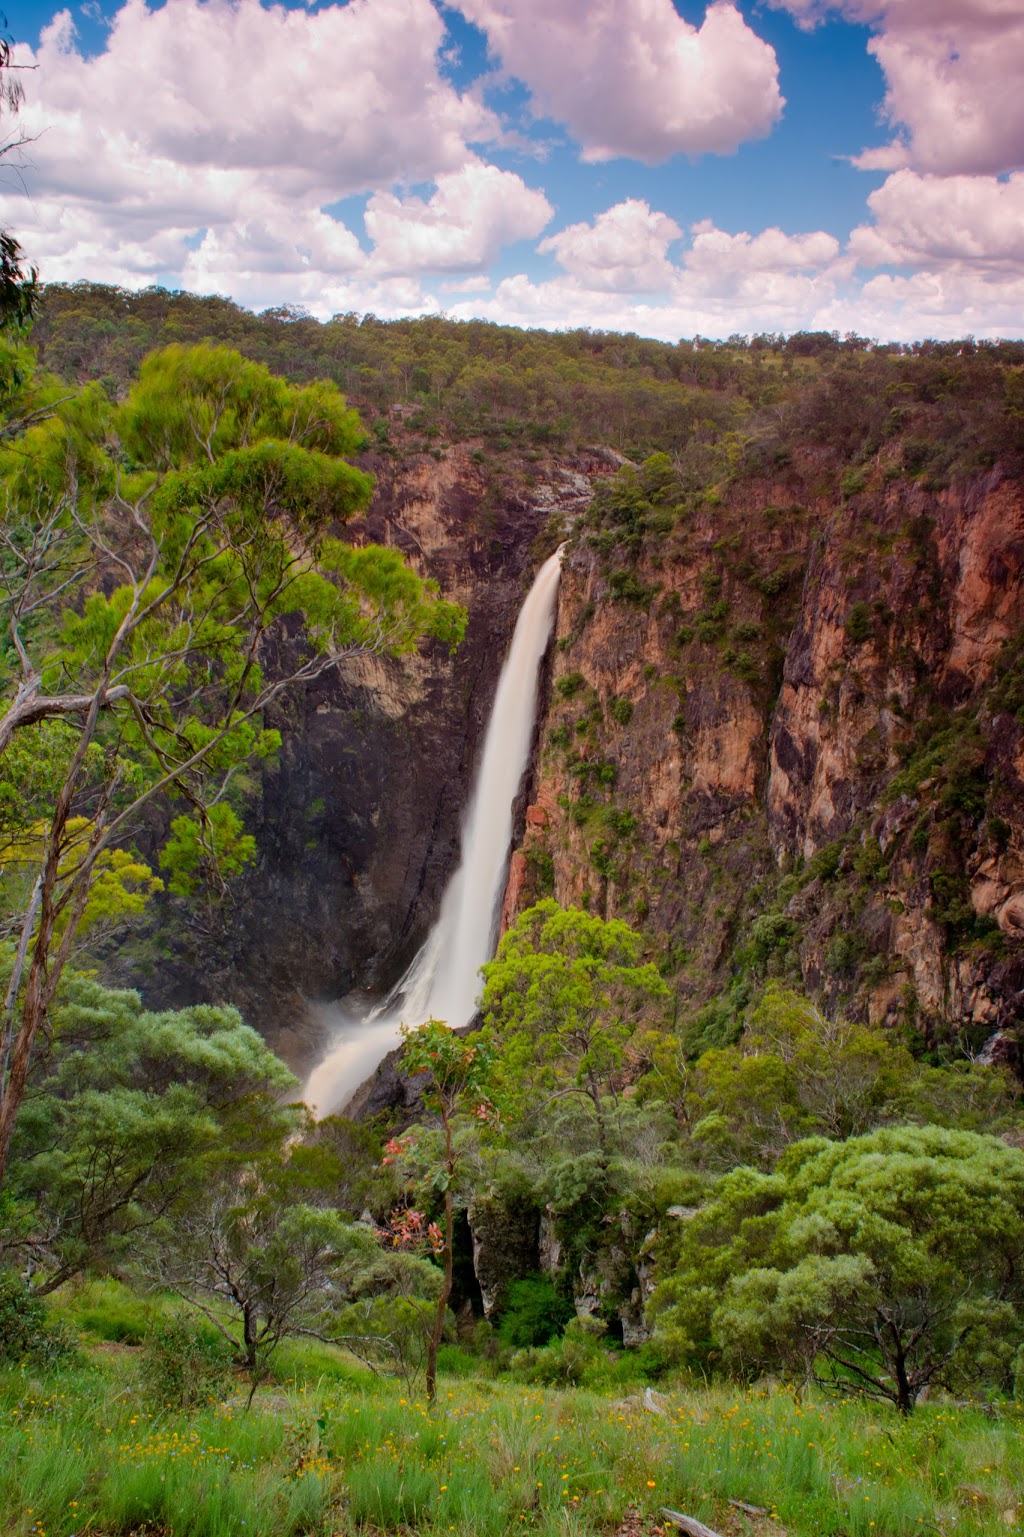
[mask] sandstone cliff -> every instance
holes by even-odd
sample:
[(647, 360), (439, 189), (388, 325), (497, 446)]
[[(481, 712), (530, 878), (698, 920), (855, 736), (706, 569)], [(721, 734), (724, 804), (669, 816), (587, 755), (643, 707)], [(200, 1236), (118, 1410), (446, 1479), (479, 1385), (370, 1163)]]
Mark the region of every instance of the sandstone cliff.
[[(593, 519), (567, 557), (559, 614), (558, 639), (536, 791), (507, 894), (505, 920), (541, 892), (627, 919), (649, 931), (679, 989), (681, 1017), (694, 1016), (695, 1044), (728, 1033), (751, 985), (768, 974), (787, 974), (828, 999), (879, 1019), (912, 1021), (938, 1039), (960, 1032), (974, 1048), (1019, 1018), (1024, 982), (1024, 773), (1016, 638), (1024, 621), (1024, 491), (996, 469), (940, 492), (882, 474), (846, 498), (813, 494), (814, 462), (808, 457), (777, 480), (746, 481), (725, 498), (676, 513), (626, 561)], [(698, 1008), (717, 996), (717, 1012)]]

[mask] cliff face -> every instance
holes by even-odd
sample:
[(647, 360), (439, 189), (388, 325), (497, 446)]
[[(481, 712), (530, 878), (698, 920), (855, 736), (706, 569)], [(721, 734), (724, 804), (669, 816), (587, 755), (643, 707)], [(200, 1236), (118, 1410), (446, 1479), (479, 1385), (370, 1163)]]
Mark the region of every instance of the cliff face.
[[(724, 502), (677, 514), (629, 560), (598, 531), (577, 539), (565, 566), (557, 647), (536, 792), (506, 902), (506, 919), (544, 891), (641, 925), (655, 937), (699, 1041), (720, 1038), (753, 982), (775, 973), (879, 1020), (905, 1019), (939, 1038), (961, 1030), (977, 1045), (1018, 1016), (1024, 984), (1024, 770), (1014, 641), (1024, 622), (1024, 492), (996, 471), (937, 493), (905, 480), (879, 481), (841, 500), (807, 495), (814, 465), (807, 462), (779, 481), (746, 482)], [(717, 1019), (699, 1006), (718, 995)]]

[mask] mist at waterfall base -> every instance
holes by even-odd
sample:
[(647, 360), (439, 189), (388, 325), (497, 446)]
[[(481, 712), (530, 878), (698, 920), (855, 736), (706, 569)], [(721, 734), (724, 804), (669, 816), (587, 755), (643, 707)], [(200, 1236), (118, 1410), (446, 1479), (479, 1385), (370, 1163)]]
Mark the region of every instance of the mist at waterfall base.
[(310, 1075), (303, 1092), (304, 1101), (319, 1115), (340, 1112), (388, 1052), (399, 1043), (402, 1024), (414, 1026), (434, 1017), (456, 1028), (467, 1024), (474, 1014), (480, 986), (479, 968), (493, 956), (511, 846), (513, 808), (528, 762), (537, 706), (540, 666), (551, 635), (557, 599), (561, 550), (542, 565), (520, 612), (496, 692), (479, 771), (462, 832), (460, 865), (446, 888), (437, 922), (402, 979), (382, 1005), (366, 1013), (352, 997), (319, 1009), (334, 1036), (328, 1054)]

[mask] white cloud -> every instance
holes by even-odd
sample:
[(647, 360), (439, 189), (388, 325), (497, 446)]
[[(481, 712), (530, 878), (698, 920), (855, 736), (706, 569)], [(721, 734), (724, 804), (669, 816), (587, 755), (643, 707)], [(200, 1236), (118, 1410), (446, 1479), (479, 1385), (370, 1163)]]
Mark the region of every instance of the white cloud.
[(790, 236), (778, 229), (730, 234), (705, 221), (693, 226), (689, 245), (675, 262), (668, 257), (669, 247), (684, 237), (677, 222), (637, 200), (628, 200), (597, 216), (592, 224), (577, 223), (543, 241), (540, 249), (556, 255), (566, 275), (537, 283), (523, 273), (504, 280), (486, 300), (455, 303), (455, 315), (481, 314), (505, 322), (547, 327), (584, 326), (635, 331), (667, 338), (696, 334), (726, 335), (736, 331), (789, 330), (804, 326), (810, 316), (833, 304), (851, 273), (851, 262), (842, 256), (838, 240), (823, 231)]
[(903, 169), (895, 173), (867, 199), (876, 223), (859, 227), (852, 232), (849, 248), (862, 266), (908, 265), (919, 267), (956, 262), (974, 264), (978, 269), (1024, 264), (1024, 173), (1016, 173), (1003, 182), (994, 177), (968, 176), (938, 177)]
[[(154, 11), (142, 0), (128, 0), (115, 15), (104, 52), (86, 60), (76, 51), (70, 14), (65, 10), (44, 30), (37, 56), (38, 78), (27, 83), (40, 123), (62, 125), (46, 137), (64, 137), (78, 130), (79, 168), (90, 183), (103, 166), (102, 142), (120, 134), (146, 155), (179, 163), (290, 173), (292, 190), (328, 185), (336, 197), (399, 180), (421, 181), (464, 164), (466, 143), (497, 137), (499, 123), (472, 93), (459, 94), (437, 71), (436, 55), (445, 37), (444, 24), (430, 0), (352, 0), (311, 13), (227, 0), (173, 0)], [(43, 177), (53, 155), (44, 141), (36, 158)]]
[(941, 175), (998, 173), (1024, 166), (1024, 7), (1019, 0), (770, 0), (775, 6), (789, 10), (801, 23), (811, 24), (833, 10), (852, 20), (873, 23), (879, 31), (868, 45), (886, 75), (885, 117), (896, 127), (905, 130), (890, 147), (865, 152), (856, 162), (866, 169), (891, 169), (900, 164)]
[(532, 93), (535, 111), (565, 123), (582, 146), (584, 160), (599, 161), (626, 155), (654, 164), (676, 153), (731, 153), (742, 141), (766, 135), (783, 110), (775, 51), (752, 31), (731, 0), (714, 0), (699, 30), (679, 16), (671, 0), (564, 0), (452, 0), (466, 17), (485, 31), (491, 49), (509, 73), (523, 81)]
[(668, 246), (683, 235), (680, 227), (664, 213), (653, 212), (645, 201), (628, 199), (597, 216), (593, 224), (577, 223), (544, 240), (539, 247), (540, 252), (554, 254), (562, 267), (589, 288), (617, 292), (658, 292), (671, 284), (675, 270), (667, 257)]
[[(393, 312), (404, 292), (413, 308), (421, 305), (418, 271), (477, 272), (493, 260), (504, 242), (537, 236), (554, 212), (544, 196), (514, 174), (483, 163), (468, 145), (500, 136), (500, 124), (473, 91), (459, 93), (438, 71), (446, 29), (431, 0), (352, 0), (311, 13), (227, 0), (173, 0), (152, 12), (142, 0), (129, 0), (115, 15), (102, 53), (86, 59), (78, 50), (70, 14), (62, 11), (43, 32), (37, 52), (20, 47), (17, 60), (37, 66), (26, 78), (25, 128), (36, 136), (25, 173), (30, 199), (10, 185), (0, 197), (0, 220), (15, 230), (48, 281), (90, 277), (134, 287), (160, 280), (232, 294), (248, 303), (303, 302), (322, 310), (323, 294), (358, 277), (367, 298)], [(353, 231), (322, 210), (342, 197), (369, 190), (366, 224), (377, 248), (367, 256)], [(437, 186), (428, 200), (393, 195), (387, 188), (421, 182)]]
[(529, 188), (518, 175), (475, 160), (457, 172), (438, 174), (436, 192), (427, 200), (379, 192), (371, 197), (364, 216), (367, 233), (374, 242), (373, 268), (383, 273), (475, 271), (490, 265), (505, 244), (539, 235), (555, 211), (542, 192)]
[(824, 231), (788, 236), (780, 228), (772, 227), (753, 237), (747, 231), (732, 235), (716, 228), (709, 219), (694, 226), (695, 238), (685, 263), (691, 271), (720, 276), (727, 282), (738, 274), (789, 272), (824, 268), (839, 256), (839, 242), (834, 236)]

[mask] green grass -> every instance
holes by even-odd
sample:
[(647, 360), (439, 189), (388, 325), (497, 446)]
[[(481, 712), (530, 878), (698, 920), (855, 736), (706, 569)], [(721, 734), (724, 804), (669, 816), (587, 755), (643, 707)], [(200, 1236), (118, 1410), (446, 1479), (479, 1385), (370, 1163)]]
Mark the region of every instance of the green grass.
[[(784, 1390), (679, 1389), (665, 1395), (666, 1418), (645, 1411), (638, 1393), (558, 1391), (512, 1383), (442, 1377), (435, 1411), (336, 1353), (304, 1346), (282, 1354), (276, 1376), (245, 1410), (246, 1385), (188, 1415), (147, 1402), (141, 1385), (141, 1347), (84, 1342), (81, 1362), (49, 1376), (24, 1367), (0, 1375), (0, 1531), (10, 1537), (351, 1537), (388, 1533), (434, 1537), (498, 1537), (517, 1532), (575, 1537), (614, 1532), (632, 1504), (653, 1524), (663, 1504), (693, 1514), (727, 1537), (788, 1532), (789, 1537), (908, 1537), (914, 1533), (993, 1537), (1024, 1526), (1024, 1414), (1009, 1406), (995, 1418), (976, 1408), (937, 1403), (922, 1406), (907, 1424), (885, 1409), (796, 1396)], [(116, 1292), (78, 1294), (94, 1334), (106, 1332)], [(729, 1500), (764, 1508), (764, 1518), (745, 1517)]]

